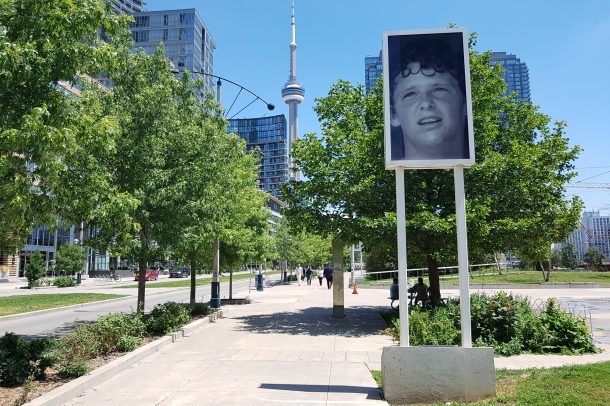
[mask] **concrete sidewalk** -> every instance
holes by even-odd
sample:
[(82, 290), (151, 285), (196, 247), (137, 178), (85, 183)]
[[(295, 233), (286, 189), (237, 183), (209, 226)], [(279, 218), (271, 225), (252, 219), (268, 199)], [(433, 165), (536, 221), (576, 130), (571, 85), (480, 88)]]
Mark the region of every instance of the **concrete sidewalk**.
[(316, 279), (311, 286), (283, 285), (251, 293), (252, 304), (242, 306), (223, 306), (224, 318), (213, 324), (203, 326), (180, 341), (165, 348), (66, 404), (69, 405), (102, 405), (127, 403), (131, 405), (209, 405), (328, 404), (385, 404), (368, 369), (380, 369), (381, 348), (393, 344), (389, 336), (379, 333), (386, 325), (379, 315), (380, 310), (387, 308), (387, 298), (378, 291), (364, 290), (357, 296), (346, 290), (346, 318), (332, 319), (332, 290), (319, 286)]
[[(377, 289), (359, 289), (357, 296), (345, 289), (346, 318), (332, 319), (332, 292), (314, 280), (312, 286), (282, 285), (251, 293), (252, 304), (240, 306), (223, 306), (224, 318), (212, 324), (205, 324), (176, 343), (171, 344), (72, 400), (65, 405), (103, 405), (127, 403), (131, 406), (146, 405), (258, 405), (281, 404), (291, 405), (368, 404), (385, 405), (368, 369), (379, 369), (382, 347), (395, 345), (389, 336), (381, 333), (385, 325), (378, 312), (388, 310), (388, 291)], [(595, 362), (610, 360), (610, 350), (600, 354), (577, 356), (524, 355), (495, 359), (496, 368), (520, 369)]]

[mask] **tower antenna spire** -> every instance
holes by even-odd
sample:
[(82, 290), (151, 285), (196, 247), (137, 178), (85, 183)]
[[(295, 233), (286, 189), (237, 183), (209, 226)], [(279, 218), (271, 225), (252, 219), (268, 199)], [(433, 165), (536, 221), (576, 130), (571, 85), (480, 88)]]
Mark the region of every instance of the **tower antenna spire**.
[(289, 158), (291, 174), (291, 179), (300, 180), (300, 170), (293, 165), (292, 154), (292, 148), (293, 144), (298, 138), (298, 105), (304, 101), (305, 88), (297, 81), (296, 56), (296, 30), (294, 6), (294, 0), (291, 0), (291, 41), (289, 45), (290, 51), (290, 71), (288, 80), (282, 89), (282, 96), (284, 101), (289, 107)]

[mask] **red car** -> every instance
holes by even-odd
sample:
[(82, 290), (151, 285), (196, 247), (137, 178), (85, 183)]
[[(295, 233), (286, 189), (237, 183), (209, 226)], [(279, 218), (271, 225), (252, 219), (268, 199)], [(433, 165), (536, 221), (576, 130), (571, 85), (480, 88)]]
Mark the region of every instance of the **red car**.
[[(146, 281), (157, 280), (159, 275), (157, 270), (155, 269), (147, 269), (145, 279)], [(139, 280), (139, 272), (137, 272), (136, 271), (134, 280), (137, 281)]]

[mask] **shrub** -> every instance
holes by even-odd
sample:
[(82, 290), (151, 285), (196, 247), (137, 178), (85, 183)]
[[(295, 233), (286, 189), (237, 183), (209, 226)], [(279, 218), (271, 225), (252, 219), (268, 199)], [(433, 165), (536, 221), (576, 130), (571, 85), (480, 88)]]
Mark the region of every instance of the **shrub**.
[(60, 288), (63, 287), (71, 287), (76, 286), (76, 282), (73, 278), (65, 276), (61, 276), (56, 278), (53, 280), (53, 285)]
[(193, 307), (190, 308), (190, 312), (191, 316), (195, 317), (200, 316), (205, 316), (211, 313), (211, 310), (208, 304), (204, 303), (195, 303)]
[[(472, 337), (475, 346), (493, 346), (495, 354), (507, 356), (526, 352), (576, 354), (596, 351), (592, 338), (588, 331), (585, 320), (562, 310), (553, 299), (549, 299), (545, 311), (538, 315), (533, 312), (528, 299), (510, 295), (502, 291), (494, 295), (471, 295), (471, 306)], [(460, 325), (459, 300), (450, 300), (447, 307), (438, 307), (433, 309), (411, 308), (409, 325), (411, 345), (445, 345), (460, 344)], [(390, 322), (390, 331), (395, 341), (399, 339), (399, 320), (394, 317)]]
[(38, 379), (44, 379), (46, 368), (50, 367), (53, 363), (51, 358), (47, 356), (47, 352), (54, 345), (54, 340), (50, 339), (25, 340), (13, 333), (7, 333), (0, 338), (0, 386), (10, 387), (21, 385), (31, 378)]
[(86, 374), (91, 370), (91, 368), (87, 361), (80, 358), (73, 358), (68, 361), (60, 364), (58, 368), (58, 375), (65, 379), (72, 379), (77, 378)]
[(177, 330), (181, 326), (189, 322), (190, 320), (189, 310), (183, 305), (175, 302), (165, 302), (167, 303), (156, 305), (149, 314), (145, 316), (144, 321), (146, 325), (146, 330), (149, 335), (163, 335)]
[[(518, 331), (522, 324), (518, 321), (523, 320), (531, 320), (532, 312), (529, 301), (525, 298), (515, 297), (504, 292), (499, 292), (493, 296), (481, 295), (471, 295), (471, 311), (472, 335), (474, 339), (480, 338), (480, 342), (488, 343), (488, 345), (500, 348), (500, 344), (505, 344), (510, 342), (519, 336)], [(504, 355), (511, 355), (500, 350), (499, 354)], [(515, 343), (513, 343), (510, 348), (514, 348)]]
[(76, 244), (61, 244), (57, 252), (56, 257), (55, 270), (63, 272), (69, 275), (73, 275), (82, 270), (86, 260), (84, 247)]
[(40, 251), (36, 251), (31, 254), (29, 264), (27, 264), (24, 274), (28, 281), (28, 286), (30, 289), (37, 286), (38, 280), (42, 278), (45, 274), (45, 262)]
[(455, 321), (460, 319), (453, 312), (453, 305), (451, 308), (447, 307), (439, 307), (429, 310), (417, 307), (413, 308), (409, 316), (409, 329), (410, 343), (415, 346), (422, 345), (459, 345), (461, 334), (459, 324), (456, 327)]
[(141, 342), (145, 332), (145, 326), (140, 316), (118, 313), (103, 316), (94, 323), (79, 327), (69, 334), (61, 338), (60, 343), (55, 354), (61, 364), (71, 363), (75, 360), (92, 358), (114, 352), (122, 352), (134, 350)]
[(555, 300), (551, 298), (546, 302), (546, 309), (540, 316), (543, 334), (539, 334), (542, 350), (546, 352), (569, 354), (589, 352), (595, 352), (595, 347), (592, 338), (589, 333), (584, 319), (573, 315), (562, 310), (557, 304)]
[(127, 352), (135, 350), (142, 342), (142, 337), (138, 337), (125, 335), (120, 337), (115, 347), (118, 352)]
[(93, 322), (77, 328), (61, 338), (53, 352), (53, 356), (59, 364), (63, 365), (70, 362), (74, 359), (89, 359), (95, 357), (99, 354), (102, 344), (98, 338), (93, 327)]
[(129, 351), (137, 347), (141, 342), (145, 332), (146, 328), (140, 316), (120, 313), (105, 315), (97, 320), (91, 327), (99, 343), (98, 353), (102, 355), (117, 351), (122, 352)]

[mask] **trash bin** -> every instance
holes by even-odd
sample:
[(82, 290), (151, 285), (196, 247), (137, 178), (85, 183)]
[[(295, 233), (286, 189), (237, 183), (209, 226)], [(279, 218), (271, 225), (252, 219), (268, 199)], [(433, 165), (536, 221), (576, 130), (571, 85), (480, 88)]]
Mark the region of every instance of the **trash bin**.
[(81, 272), (77, 272), (76, 277), (76, 281), (77, 285), (80, 285), (81, 284), (82, 276)]
[(263, 275), (260, 271), (256, 276), (256, 290), (258, 291), (262, 291), (264, 290), (263, 281)]

